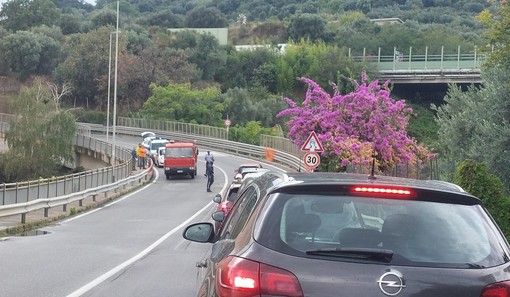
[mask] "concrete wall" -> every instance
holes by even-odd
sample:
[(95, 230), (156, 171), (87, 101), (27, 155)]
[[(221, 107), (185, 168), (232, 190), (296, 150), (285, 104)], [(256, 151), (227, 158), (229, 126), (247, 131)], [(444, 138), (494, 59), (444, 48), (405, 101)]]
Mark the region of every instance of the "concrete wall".
[(81, 166), (86, 169), (89, 170), (104, 168), (109, 166), (110, 156), (106, 156), (103, 154), (81, 147), (75, 146), (75, 160), (74, 164), (69, 164), (70, 168), (75, 168)]

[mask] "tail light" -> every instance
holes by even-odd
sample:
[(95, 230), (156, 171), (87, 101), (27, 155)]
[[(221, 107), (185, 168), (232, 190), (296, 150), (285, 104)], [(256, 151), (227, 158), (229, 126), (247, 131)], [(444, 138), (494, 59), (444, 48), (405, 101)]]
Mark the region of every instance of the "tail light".
[(228, 214), (231, 208), (231, 203), (229, 202), (224, 202), (220, 204), (220, 210), (224, 212), (226, 216)]
[(505, 282), (501, 282), (488, 285), (484, 287), (480, 295), (480, 297), (509, 297), (510, 295), (510, 281), (503, 281)]
[(395, 187), (373, 186), (356, 186), (351, 189), (351, 192), (359, 195), (368, 196), (372, 196), (375, 194), (382, 195), (382, 197), (402, 198), (403, 199), (414, 196), (414, 192), (407, 188)]
[(237, 257), (231, 256), (221, 261), (218, 265), (218, 272), (216, 278), (216, 287), (218, 296), (225, 297), (241, 297), (274, 296), (303, 297), (303, 293), (299, 282), (295, 275), (288, 271), (261, 263)]

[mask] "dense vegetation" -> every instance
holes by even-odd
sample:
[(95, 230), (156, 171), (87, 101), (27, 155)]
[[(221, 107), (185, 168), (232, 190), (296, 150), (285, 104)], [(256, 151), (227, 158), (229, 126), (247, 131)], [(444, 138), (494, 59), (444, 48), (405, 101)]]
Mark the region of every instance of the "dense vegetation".
[[(299, 102), (303, 100), (307, 86), (297, 78), (304, 77), (312, 80), (329, 92), (333, 91), (332, 82), (339, 92), (346, 94), (353, 90), (352, 79), (359, 80), (363, 69), (369, 77), (375, 77), (375, 72), (367, 65), (354, 62), (349, 55), (376, 54), (380, 48), (383, 54), (392, 54), (395, 47), (401, 50), (411, 46), (414, 52), (438, 53), (442, 49), (455, 52), (459, 46), (468, 52), (487, 43), (482, 33), (483, 25), (474, 18), (492, 3), (479, 1), (299, 1), (171, 1), (119, 1), (119, 35), (115, 31), (117, 20), (116, 1), (99, 0), (95, 6), (76, 0), (10, 0), (0, 9), (0, 75), (30, 84), (34, 77), (43, 76), (56, 86), (71, 86), (58, 102), (63, 107), (73, 107), (80, 120), (105, 123), (107, 108), (113, 97), (113, 77), (117, 73), (116, 87), (118, 115), (143, 117), (219, 126), (227, 116), (233, 123), (231, 138), (257, 144), (257, 138), (252, 136), (254, 132), (286, 136), (286, 118), (274, 116), (286, 107), (283, 96)], [(405, 98), (420, 112), (410, 118), (409, 135), (430, 146), (437, 142), (432, 112), (428, 106), (419, 106), (414, 98)], [(171, 34), (167, 28), (209, 28), (226, 27), (230, 30), (228, 44), (222, 46), (215, 37), (188, 30)], [(235, 51), (234, 44), (262, 44), (273, 45), (251, 51)], [(378, 24), (371, 18), (399, 17), (404, 23)], [(283, 53), (276, 45), (282, 43), (292, 44)], [(441, 98), (428, 98), (425, 102), (440, 102)]]
[[(510, 223), (505, 211), (510, 204), (507, 194), (510, 187), (510, 154), (508, 150), (510, 107), (506, 100), (509, 89), (510, 48), (509, 31), (510, 7), (505, 1), (479, 0), (225, 0), (120, 0), (119, 29), (116, 33), (117, 17), (115, 0), (98, 0), (94, 7), (79, 0), (9, 0), (0, 10), (0, 93), (12, 92), (12, 110), (35, 121), (20, 122), (7, 137), (13, 154), (39, 153), (34, 159), (54, 163), (68, 159), (70, 143), (65, 143), (73, 129), (50, 129), (55, 125), (66, 125), (76, 117), (105, 124), (107, 106), (112, 99), (113, 77), (116, 72), (118, 115), (180, 121), (220, 126), (227, 117), (234, 123), (230, 134), (235, 140), (256, 143), (258, 133), (286, 135), (293, 122), (298, 123), (301, 119), (291, 112), (285, 117), (275, 117), (289, 106), (281, 99), (306, 107), (307, 86), (300, 78), (313, 83), (341, 100), (361, 95), (351, 80), (366, 81), (360, 76), (366, 71), (368, 84), (376, 74), (370, 66), (354, 62), (351, 55), (374, 54), (392, 55), (395, 48), (402, 52), (412, 46), (414, 53), (456, 52), (459, 46), (463, 52), (486, 50), (491, 56), (483, 71), (483, 86), (466, 90), (452, 84), (444, 98), (427, 98), (422, 93), (406, 100), (416, 115), (407, 114), (411, 121), (392, 127), (407, 130), (413, 145), (424, 145), (440, 155), (444, 179), (454, 181), (484, 200), (506, 234), (510, 234)], [(13, 162), (15, 155), (1, 155), (2, 180), (15, 179), (30, 173), (50, 177), (57, 169), (47, 163), (44, 168), (31, 167), (22, 162)], [(169, 28), (213, 28), (228, 27), (229, 36), (227, 44), (221, 44), (215, 37), (192, 30), (170, 33)], [(237, 51), (234, 46), (240, 44), (267, 44), (267, 47), (249, 51)], [(29, 146), (33, 140), (57, 144), (53, 152), (50, 144), (43, 150), (35, 150)], [(398, 18), (404, 23), (378, 23), (373, 19)], [(372, 145), (377, 135), (353, 141)], [(32, 87), (12, 90), (13, 80)], [(291, 44), (284, 52), (278, 50), (281, 43)], [(66, 109), (71, 107), (80, 111), (73, 116)], [(43, 76), (49, 88), (45, 89), (39, 78)], [(431, 109), (428, 105), (418, 105), (421, 101), (434, 104)], [(31, 97), (40, 98), (35, 102), (27, 102)], [(56, 137), (56, 131), (67, 137)], [(382, 102), (387, 99), (371, 96)], [(329, 164), (337, 170), (339, 164)]]

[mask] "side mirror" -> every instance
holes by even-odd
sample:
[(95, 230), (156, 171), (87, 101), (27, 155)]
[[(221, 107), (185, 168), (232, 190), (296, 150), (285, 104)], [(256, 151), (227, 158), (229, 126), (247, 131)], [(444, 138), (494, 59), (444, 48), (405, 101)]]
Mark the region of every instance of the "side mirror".
[(213, 202), (218, 203), (220, 203), (222, 199), (221, 194), (216, 194), (213, 198)]
[(210, 223), (197, 223), (186, 227), (186, 228), (183, 233), (183, 237), (188, 240), (201, 243), (212, 242), (215, 236), (214, 229), (213, 225)]
[(211, 216), (214, 221), (219, 222), (223, 222), (225, 218), (225, 213), (222, 211), (215, 211)]

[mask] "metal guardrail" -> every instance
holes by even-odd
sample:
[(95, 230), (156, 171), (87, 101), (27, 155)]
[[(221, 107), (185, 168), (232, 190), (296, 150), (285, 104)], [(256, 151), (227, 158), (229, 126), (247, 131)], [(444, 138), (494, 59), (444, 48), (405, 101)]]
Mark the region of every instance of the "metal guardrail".
[[(76, 174), (48, 179), (0, 185), (0, 190), (3, 194), (0, 209), (0, 217), (21, 214), (21, 223), (25, 223), (27, 213), (45, 208), (45, 216), (50, 208), (60, 206), (66, 207), (70, 202), (81, 201), (87, 197), (94, 197), (102, 193), (114, 190), (133, 182), (147, 177), (152, 170), (152, 166), (145, 171), (134, 176), (129, 176), (132, 167), (130, 150), (117, 146), (116, 154), (119, 164), (115, 166), (116, 175), (120, 180), (114, 182), (113, 167), (107, 167), (96, 170), (92, 170)], [(158, 135), (171, 139), (190, 141), (195, 141), (199, 146), (226, 152), (237, 155), (259, 159), (263, 159), (267, 153), (267, 148), (215, 138), (191, 134), (196, 131), (192, 129), (178, 129), (189, 133), (181, 133), (161, 130), (157, 131)], [(111, 156), (111, 144), (81, 134), (106, 133), (106, 128), (101, 125), (78, 123), (81, 132), (76, 135), (75, 145), (89, 149), (97, 153)], [(301, 160), (297, 157), (285, 152), (274, 151), (273, 161), (291, 169), (300, 170), (304, 167)], [(146, 127), (140, 128), (116, 126), (116, 134), (140, 137), (141, 133), (149, 129)], [(176, 127), (169, 125), (163, 127)]]
[[(223, 139), (215, 138), (211, 135), (205, 136), (191, 134), (191, 130), (189, 133), (177, 132), (166, 130), (154, 130), (150, 130), (154, 132), (159, 136), (169, 139), (188, 141), (195, 141), (199, 147), (212, 149), (235, 155), (244, 156), (257, 159), (262, 159), (266, 158), (268, 147), (259, 146), (236, 142)], [(301, 158), (290, 153), (281, 150), (273, 149), (273, 153), (274, 153), (272, 161), (286, 167), (291, 170), (302, 171), (305, 167)], [(116, 129), (116, 133), (131, 136), (141, 137), (141, 133), (147, 131), (148, 127), (137, 128), (133, 127), (117, 126)], [(101, 125), (90, 125), (91, 131), (95, 132), (106, 133), (105, 127)]]
[(82, 200), (90, 196), (95, 202), (97, 195), (111, 191), (117, 192), (121, 188), (125, 188), (131, 184), (136, 182), (140, 183), (143, 178), (147, 179), (149, 174), (152, 170), (152, 164), (147, 170), (140, 173), (112, 183), (103, 185), (78, 192), (66, 195), (59, 196), (51, 198), (39, 198), (22, 203), (18, 203), (0, 206), (0, 217), (14, 215), (21, 215), (21, 223), (26, 223), (26, 214), (32, 211), (43, 209), (45, 210), (45, 217), (47, 217), (49, 208), (60, 206), (63, 206), (65, 212), (66, 210), (66, 206), (72, 202), (79, 201), (81, 206)]
[[(72, 174), (44, 179), (33, 180), (11, 183), (0, 184), (0, 205), (5, 205), (21, 203), (27, 203), (33, 200), (41, 198), (52, 198), (70, 194), (105, 185), (112, 183), (117, 180), (125, 179), (130, 176), (132, 167), (131, 151), (117, 146), (116, 153), (117, 158), (115, 167), (111, 166)], [(82, 148), (94, 153), (97, 156), (103, 156), (107, 158), (111, 158), (111, 144), (95, 139), (77, 134), (74, 140), (75, 147)]]

